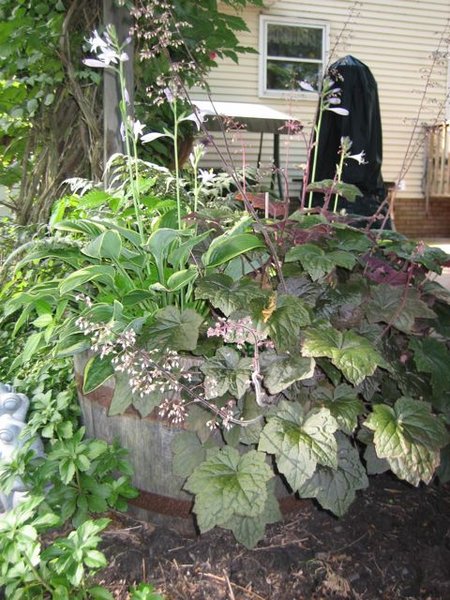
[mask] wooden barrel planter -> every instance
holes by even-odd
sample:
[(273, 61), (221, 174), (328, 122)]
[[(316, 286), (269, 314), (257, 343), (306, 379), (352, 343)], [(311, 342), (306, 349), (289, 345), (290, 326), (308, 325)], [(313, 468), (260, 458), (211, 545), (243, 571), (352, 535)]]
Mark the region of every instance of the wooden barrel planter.
[[(84, 353), (76, 356), (74, 360), (75, 374), (82, 419), (88, 437), (100, 439), (110, 443), (116, 441), (129, 452), (128, 459), (134, 470), (133, 483), (139, 492), (139, 496), (129, 502), (132, 513), (139, 518), (167, 524), (170, 516), (170, 525), (189, 533), (195, 532), (192, 516), (193, 496), (183, 491), (184, 478), (172, 474), (172, 442), (177, 435), (184, 430), (182, 425), (175, 425), (157, 416), (157, 411), (146, 417), (142, 417), (133, 407), (129, 407), (122, 415), (112, 416), (108, 414), (114, 391), (113, 377), (95, 390), (86, 394), (82, 392), (83, 372), (90, 354)], [(276, 490), (281, 509), (284, 514), (298, 510), (304, 503), (289, 493), (279, 477)]]
[(156, 416), (156, 411), (144, 418), (132, 407), (127, 408), (124, 414), (113, 416), (108, 415), (114, 391), (114, 382), (113, 377), (92, 392), (85, 394), (82, 390), (84, 368), (89, 357), (88, 352), (75, 356), (74, 363), (78, 397), (81, 411), (82, 423), (86, 429), (87, 437), (100, 439), (110, 443), (116, 441), (129, 452), (128, 459), (134, 471), (133, 484), (139, 491), (139, 496), (129, 502), (133, 513), (140, 518), (164, 521), (163, 516), (185, 520), (191, 520), (192, 496), (181, 489), (185, 480), (172, 474), (172, 442), (176, 435), (183, 431), (182, 426), (172, 424)]

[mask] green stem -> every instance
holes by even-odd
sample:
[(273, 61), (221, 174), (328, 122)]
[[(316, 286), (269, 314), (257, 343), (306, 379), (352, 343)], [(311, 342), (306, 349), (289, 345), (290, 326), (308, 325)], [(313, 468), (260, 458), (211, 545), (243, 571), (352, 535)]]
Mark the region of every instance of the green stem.
[(28, 567), (33, 574), (37, 582), (53, 597), (53, 593), (54, 591), (52, 587), (50, 587), (40, 575), (36, 568), (34, 566), (31, 561), (26, 554), (23, 555), (25, 562), (26, 562)]
[(195, 161), (194, 166), (194, 204), (193, 209), (195, 214), (197, 212), (198, 202), (199, 193), (198, 176), (198, 161)]
[[(336, 181), (337, 183), (341, 182), (345, 157), (345, 153), (344, 148), (341, 147), (341, 154), (339, 163), (337, 166), (336, 177)], [(337, 213), (337, 211), (339, 195), (340, 194), (336, 193), (334, 199), (333, 213)]]
[[(319, 112), (317, 122), (315, 126), (315, 135), (313, 163), (311, 172), (310, 181), (311, 183), (315, 181), (315, 178), (317, 166), (317, 162), (319, 146), (319, 138), (324, 108), (323, 103), (323, 96), (321, 96), (319, 108)], [(313, 195), (315, 193), (311, 191), (309, 194), (308, 203), (308, 209), (312, 208)]]
[(174, 158), (175, 172), (176, 190), (177, 212), (178, 227), (181, 231), (182, 224), (181, 219), (181, 197), (180, 190), (179, 169), (178, 146), (178, 117), (176, 99), (175, 97), (172, 102), (172, 109), (174, 117), (174, 133), (173, 137), (174, 147)]
[[(130, 181), (133, 203), (138, 231), (141, 239), (141, 243), (144, 244), (145, 240), (141, 214), (139, 206), (139, 193), (137, 189), (138, 180), (133, 172), (131, 147), (130, 140), (130, 135), (128, 125), (128, 115), (126, 105), (126, 96), (125, 92), (126, 88), (126, 82), (123, 64), (120, 60), (118, 72), (121, 95), (120, 110), (123, 126), (124, 124), (125, 149), (128, 173)], [(138, 176), (137, 165), (137, 150), (135, 142), (134, 145), (134, 156), (137, 176)]]

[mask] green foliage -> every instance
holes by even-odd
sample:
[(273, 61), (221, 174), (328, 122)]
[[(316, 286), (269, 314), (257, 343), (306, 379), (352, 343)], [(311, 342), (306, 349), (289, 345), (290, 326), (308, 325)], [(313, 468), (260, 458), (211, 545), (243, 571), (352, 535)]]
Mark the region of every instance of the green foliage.
[(270, 522), (275, 511), (274, 502), (270, 500), (271, 491), (268, 486), (268, 481), (273, 477), (273, 473), (265, 461), (265, 454), (251, 450), (241, 456), (235, 448), (225, 447), (216, 451), (204, 462), (194, 470), (187, 480), (185, 488), (196, 495), (195, 505), (194, 509), (197, 515), (197, 521), (201, 532), (207, 531), (216, 525), (220, 525), (239, 533), (240, 541), (249, 546), (253, 545), (255, 534), (252, 530), (255, 525), (256, 521), (248, 522), (249, 518), (258, 520), (262, 526), (263, 532), (265, 523)]
[(417, 486), (422, 479), (426, 484), (430, 482), (440, 462), (440, 449), (447, 445), (450, 439), (444, 423), (439, 417), (431, 413), (431, 404), (422, 401), (404, 397), (398, 399), (393, 407), (382, 404), (375, 404), (372, 413), (364, 423), (368, 428), (374, 431), (374, 444), (378, 456), (387, 460), (392, 471), (400, 478), (405, 479), (410, 483)]
[(205, 389), (207, 398), (214, 398), (225, 395), (228, 391), (235, 397), (240, 398), (243, 396), (250, 386), (250, 376), (252, 367), (252, 363), (251, 359), (246, 357), (241, 358), (235, 350), (231, 348), (224, 347), (217, 350), (215, 356), (207, 360), (200, 368), (205, 375)]
[(72, 598), (111, 599), (112, 595), (106, 589), (92, 583), (93, 574), (106, 565), (106, 558), (97, 548), (100, 539), (99, 534), (109, 523), (108, 519), (88, 520), (64, 537), (59, 535), (43, 549), (39, 536), (50, 529), (61, 524), (61, 518), (49, 510), (43, 511), (43, 497), (35, 496), (4, 515), (0, 523), (0, 585), (4, 586), (6, 598), (13, 600), (24, 598), (42, 598), (49, 597), (67, 599)]
[(293, 491), (297, 491), (302, 485), (307, 480), (312, 476), (318, 465), (328, 466), (333, 469), (337, 469), (337, 446), (334, 434), (338, 427), (337, 423), (326, 408), (311, 411), (305, 415), (300, 404), (290, 403), (282, 401), (273, 416), (268, 416), (268, 421), (261, 434), (258, 449), (262, 451), (275, 455), (277, 466), (280, 471), (286, 478)]
[(321, 465), (316, 469), (311, 478), (306, 481), (299, 487), (298, 491), (301, 496), (316, 498), (323, 508), (330, 510), (337, 516), (343, 516), (354, 499), (356, 491), (367, 487), (369, 483), (367, 477), (365, 469), (360, 459), (358, 452), (344, 435), (339, 432), (336, 436), (338, 447), (337, 458), (337, 466), (332, 468)]
[(131, 600), (164, 600), (163, 596), (157, 593), (154, 588), (151, 584), (141, 583), (137, 587), (133, 587), (131, 591)]
[[(450, 400), (444, 375), (449, 351), (450, 294), (425, 280), (428, 270), (439, 271), (447, 257), (412, 244), (397, 234), (356, 230), (327, 211), (332, 194), (353, 198), (357, 191), (342, 182), (319, 182), (326, 204), (320, 215), (297, 213), (281, 223), (264, 223), (246, 214), (213, 205), (199, 191), (198, 172), (191, 192), (175, 163), (175, 183), (171, 173), (127, 155), (110, 166), (113, 193), (97, 190), (63, 199), (56, 205), (47, 235), (17, 251), (5, 265), (10, 279), (2, 291), (5, 327), (19, 341), (20, 354), (8, 363), (10, 371), (66, 358), (90, 349), (84, 372), (82, 393), (96, 390), (107, 381), (114, 390), (109, 414), (118, 415), (132, 407), (143, 416), (162, 417), (177, 426), (185, 419), (187, 428), (173, 442), (174, 473), (186, 479), (184, 488), (195, 496), (194, 510), (201, 533), (217, 526), (232, 530), (237, 540), (252, 548), (264, 535), (265, 526), (281, 518), (274, 485), (285, 483), (300, 497), (315, 498), (324, 508), (342, 516), (359, 490), (368, 486), (367, 474), (389, 470), (412, 484), (448, 477)], [(29, 432), (41, 434), (48, 442), (46, 459), (34, 459), (28, 448), (0, 471), (0, 482), (6, 488), (20, 475), (39, 498), (52, 485), (44, 506), (79, 528), (52, 548), (48, 563), (59, 577), (67, 570), (61, 589), (84, 585), (88, 568), (101, 569), (103, 557), (95, 552), (99, 534), (90, 517), (114, 507), (122, 509), (134, 493), (121, 449), (101, 441), (84, 439), (84, 429), (75, 429), (69, 391), (58, 387), (51, 395), (46, 387), (35, 394)], [(176, 133), (163, 132), (178, 151), (177, 127), (189, 120), (176, 101), (169, 101)], [(176, 2), (187, 19), (199, 18), (197, 34), (205, 17), (205, 6)], [(147, 597), (153, 590), (142, 587), (133, 591), (136, 597)], [(39, 565), (38, 545), (29, 559)], [(216, 2), (210, 2), (208, 20), (217, 10)], [(244, 25), (233, 19), (227, 25), (237, 30)], [(90, 588), (92, 597), (102, 597), (102, 589)], [(157, 59), (154, 68), (164, 74), (164, 65)], [(236, 43), (231, 36), (223, 47)], [(334, 110), (328, 99), (324, 110)]]

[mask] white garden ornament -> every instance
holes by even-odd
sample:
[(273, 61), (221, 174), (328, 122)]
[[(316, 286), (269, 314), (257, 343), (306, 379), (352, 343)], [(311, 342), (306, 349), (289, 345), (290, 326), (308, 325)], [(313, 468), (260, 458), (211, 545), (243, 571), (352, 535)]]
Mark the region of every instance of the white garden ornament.
[[(26, 423), (26, 417), (29, 405), (29, 401), (26, 395), (16, 392), (12, 386), (0, 383), (0, 463), (8, 463), (12, 461), (18, 449), (22, 448), (30, 440), (21, 435)], [(0, 517), (7, 512), (28, 498), (27, 488), (19, 476), (15, 480), (11, 490), (7, 493), (0, 490)], [(44, 452), (41, 439), (37, 438), (31, 442), (30, 448), (35, 452), (36, 456), (43, 456)]]

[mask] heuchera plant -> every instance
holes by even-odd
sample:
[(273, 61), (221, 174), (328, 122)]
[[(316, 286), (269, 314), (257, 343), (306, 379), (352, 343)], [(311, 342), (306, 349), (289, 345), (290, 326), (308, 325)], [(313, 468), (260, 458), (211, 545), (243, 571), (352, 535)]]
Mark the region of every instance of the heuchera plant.
[[(413, 485), (431, 482), (437, 473), (442, 481), (449, 479), (450, 365), (449, 339), (450, 293), (427, 276), (439, 272), (448, 255), (392, 232), (355, 228), (337, 210), (340, 195), (352, 200), (356, 190), (339, 180), (312, 183), (309, 191), (324, 192), (326, 201), (321, 210), (303, 209), (277, 222), (235, 210), (199, 199), (200, 174), (195, 172), (195, 213), (191, 212), (190, 188), (178, 179), (175, 198), (157, 194), (157, 182), (170, 176), (129, 156), (131, 185), (116, 190), (114, 195), (94, 190), (77, 200), (72, 219), (55, 221), (55, 230), (64, 233), (22, 260), (19, 269), (32, 260), (54, 260), (65, 267), (62, 275), (15, 296), (6, 304), (8, 314), (23, 308), (17, 327), (37, 311), (36, 332), (17, 362), (54, 345), (56, 354), (68, 355), (91, 348), (96, 354), (88, 361), (84, 377), (84, 392), (92, 391), (113, 375), (117, 383), (109, 414), (120, 414), (133, 405), (143, 417), (152, 413), (175, 424), (185, 423), (185, 429), (173, 444), (174, 471), (187, 479), (184, 488), (195, 496), (194, 510), (201, 533), (218, 526), (231, 530), (239, 541), (251, 548), (264, 534), (265, 525), (280, 519), (276, 481), (303, 498), (313, 498), (338, 516), (344, 515), (358, 490), (368, 487), (368, 476), (388, 470)], [(352, 159), (349, 140), (343, 140), (342, 159)], [(332, 197), (334, 210), (327, 209)]]

